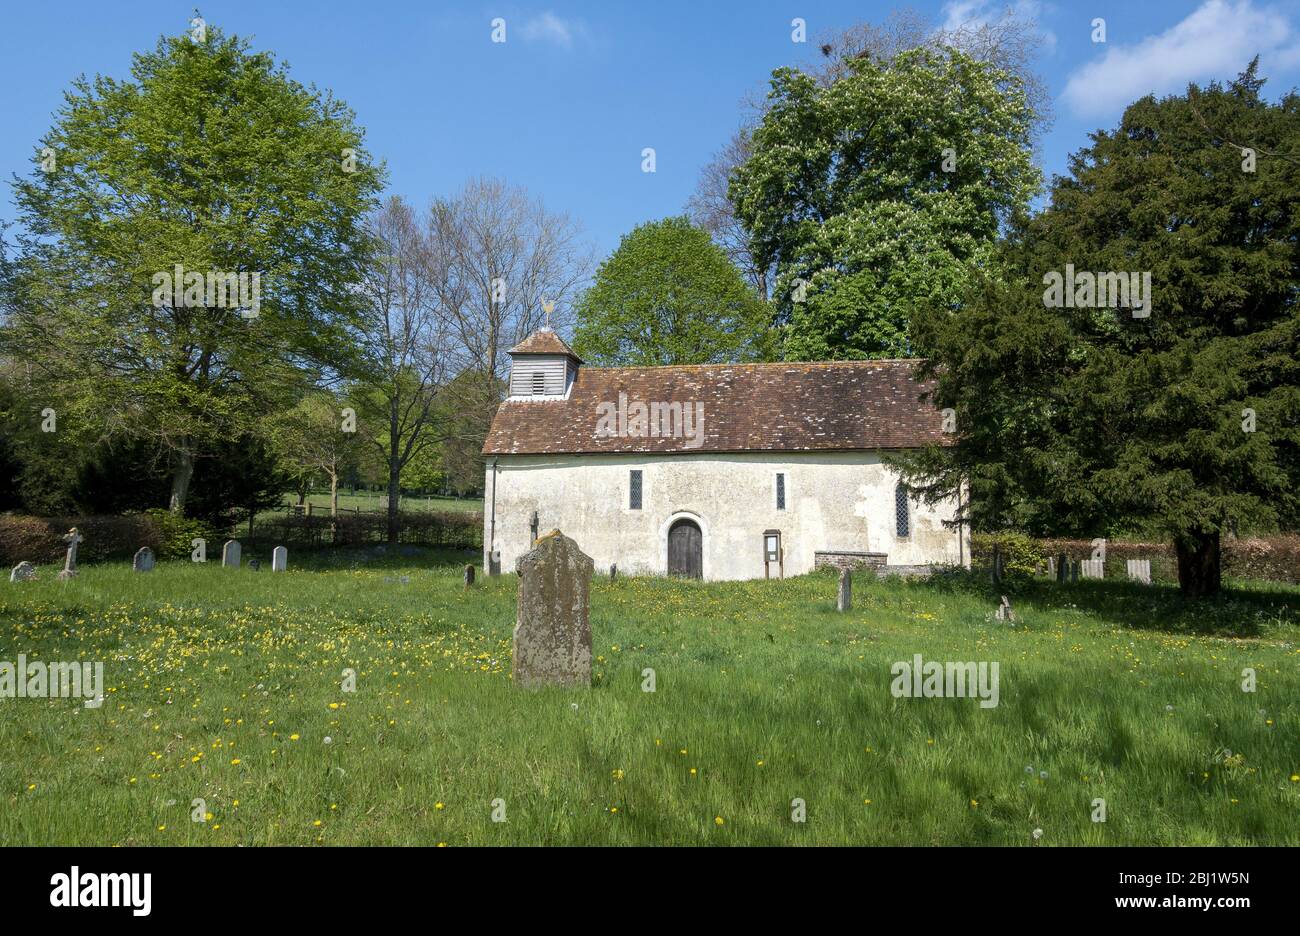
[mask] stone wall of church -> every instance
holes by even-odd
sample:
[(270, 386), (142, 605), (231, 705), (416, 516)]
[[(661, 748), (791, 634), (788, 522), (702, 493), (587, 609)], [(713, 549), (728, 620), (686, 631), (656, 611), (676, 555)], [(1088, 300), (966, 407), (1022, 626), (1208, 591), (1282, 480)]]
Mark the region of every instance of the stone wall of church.
[[(707, 581), (764, 578), (764, 533), (780, 530), (785, 576), (813, 571), (816, 552), (866, 552), (886, 554), (888, 565), (969, 564), (969, 535), (944, 528), (941, 521), (954, 515), (955, 502), (928, 507), (912, 499), (907, 537), (897, 536), (895, 491), (900, 480), (876, 452), (818, 453), (779, 453), (639, 455), (500, 456), (495, 472), (489, 459), (486, 477), (484, 522), (485, 568), (492, 547), (499, 551), (501, 571), (514, 572), (517, 559), (531, 548), (531, 516), (536, 512), (540, 534), (557, 528), (577, 541), (603, 574), (615, 563), (621, 575), (668, 573), (668, 531), (679, 518), (694, 521), (702, 532), (702, 575)], [(629, 505), (632, 470), (642, 471), (640, 510)], [(777, 507), (777, 474), (784, 474), (785, 510)]]

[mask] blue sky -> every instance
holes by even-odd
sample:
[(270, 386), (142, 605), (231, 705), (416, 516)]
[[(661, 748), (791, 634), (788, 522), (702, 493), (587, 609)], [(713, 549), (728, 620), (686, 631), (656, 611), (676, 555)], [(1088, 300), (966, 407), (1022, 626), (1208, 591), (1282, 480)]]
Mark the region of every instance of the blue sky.
[[(206, 21), (253, 39), (255, 48), (273, 50), (300, 81), (330, 88), (356, 110), (371, 150), (388, 162), (391, 190), (419, 202), (453, 191), (474, 174), (501, 175), (579, 221), (601, 257), (636, 223), (681, 212), (702, 166), (739, 123), (741, 97), (762, 88), (772, 68), (813, 60), (819, 34), (858, 22), (883, 20), (895, 6), (911, 6), (938, 25), (994, 16), (1009, 4), (1037, 20), (1045, 40), (1038, 68), (1054, 98), (1055, 121), (1040, 150), (1044, 173), (1064, 172), (1067, 154), (1085, 144), (1088, 130), (1115, 125), (1125, 103), (1150, 91), (1180, 92), (1189, 80), (1230, 79), (1259, 51), (1271, 96), (1295, 85), (1300, 67), (1300, 0), (1207, 0), (1203, 2), (1024, 0), (921, 0), (908, 4), (799, 0), (652, 0), (433, 3), (390, 0), (296, 3), (206, 1), (197, 4)], [(152, 46), (160, 34), (186, 30), (196, 2), (5, 2), (0, 33), (0, 78), (3, 82), (0, 219), (15, 217), (7, 179), (29, 171), (31, 154), (72, 78), (81, 73), (127, 76), (132, 52)], [(791, 19), (806, 20), (808, 43), (791, 42)], [(640, 171), (643, 147), (656, 149), (657, 172)], [(491, 42), (491, 20), (505, 18), (507, 42)], [(1093, 43), (1091, 21), (1105, 18), (1106, 43)]]

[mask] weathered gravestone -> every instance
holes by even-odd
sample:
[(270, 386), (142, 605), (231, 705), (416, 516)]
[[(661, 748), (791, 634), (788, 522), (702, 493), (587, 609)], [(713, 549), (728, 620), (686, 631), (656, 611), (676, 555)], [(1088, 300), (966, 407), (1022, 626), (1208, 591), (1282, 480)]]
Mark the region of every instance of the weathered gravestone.
[(475, 576), (475, 567), (471, 564), (466, 564), (464, 571), (464, 587), (467, 591), (474, 584)]
[(616, 580), (618, 572), (617, 564), (611, 564), (610, 569), (609, 575), (611, 581)]
[(1007, 596), (1003, 595), (1000, 604), (995, 613), (996, 620), (1015, 623), (1015, 615)]
[(259, 572), (261, 567), (260, 562), (256, 557), (250, 559), (247, 565), (250, 571)]
[(1047, 574), (1049, 578), (1055, 580), (1057, 576), (1056, 573), (1056, 559), (1053, 557), (1047, 557)]
[(1151, 584), (1151, 567), (1149, 559), (1128, 559), (1126, 562), (1127, 577), (1131, 580), (1135, 580), (1147, 584)]
[(1104, 560), (1100, 559), (1090, 559), (1081, 561), (1081, 575), (1085, 578), (1093, 578), (1100, 579), (1104, 577)]
[(62, 537), (68, 548), (66, 553), (64, 569), (59, 573), (58, 578), (64, 581), (78, 575), (77, 560), (78, 545), (85, 540), (74, 526), (69, 532)]
[(272, 559), (272, 571), (287, 571), (287, 548), (282, 545), (274, 548)]
[(37, 567), (28, 561), (22, 561), (11, 570), (10, 582), (16, 582), (33, 580), (37, 578)]
[(512, 679), (517, 687), (536, 687), (545, 685), (590, 686), (591, 676), (592, 641), (588, 615), (589, 583), (594, 570), (594, 561), (582, 552), (575, 541), (555, 529), (539, 539), (532, 550), (517, 560), (519, 583), (517, 621), (513, 637)]
[(235, 540), (229, 540), (223, 545), (222, 558), (222, 563), (223, 567), (239, 568), (241, 561), (241, 546), (239, 542)]
[(155, 559), (153, 551), (148, 547), (141, 547), (134, 556), (133, 561), (133, 571), (138, 572), (149, 572), (153, 570), (155, 563)]
[(837, 611), (844, 612), (851, 610), (852, 604), (852, 578), (849, 569), (842, 569), (839, 576), (837, 600)]

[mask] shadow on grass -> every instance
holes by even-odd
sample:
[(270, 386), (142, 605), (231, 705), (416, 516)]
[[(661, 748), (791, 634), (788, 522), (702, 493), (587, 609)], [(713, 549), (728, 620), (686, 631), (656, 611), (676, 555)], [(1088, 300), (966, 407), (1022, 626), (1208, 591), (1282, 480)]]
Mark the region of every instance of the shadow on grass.
[(995, 590), (985, 574), (955, 571), (916, 581), (917, 587), (986, 595), (992, 608), (1004, 593), (1013, 598), (1016, 607), (1048, 611), (1070, 608), (1080, 610), (1130, 628), (1173, 633), (1233, 637), (1260, 637), (1265, 628), (1300, 627), (1300, 588), (1279, 583), (1250, 581), (1226, 581), (1220, 594), (1205, 598), (1185, 598), (1175, 584), (1159, 583), (1148, 585), (1126, 580), (1088, 580), (1060, 583), (1041, 578), (1006, 582)]

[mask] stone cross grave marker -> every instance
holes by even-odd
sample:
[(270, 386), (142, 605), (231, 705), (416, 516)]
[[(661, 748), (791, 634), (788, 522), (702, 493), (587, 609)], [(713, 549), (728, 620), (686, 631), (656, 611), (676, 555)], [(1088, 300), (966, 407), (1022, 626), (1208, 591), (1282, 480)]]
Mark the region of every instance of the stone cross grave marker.
[(517, 618), (513, 636), (512, 678), (516, 686), (528, 688), (550, 685), (590, 687), (591, 678), (592, 640), (589, 619), (589, 583), (594, 570), (594, 561), (582, 552), (575, 541), (555, 529), (539, 539), (533, 549), (518, 559), (519, 584)]
[(222, 563), (223, 567), (239, 568), (241, 560), (241, 544), (236, 540), (229, 540), (223, 545), (222, 558)]
[(148, 547), (141, 547), (134, 556), (133, 561), (133, 571), (142, 573), (152, 571), (155, 564), (155, 557), (153, 551)]
[(77, 560), (78, 545), (85, 540), (75, 526), (69, 532), (62, 537), (63, 541), (69, 545), (66, 553), (64, 569), (59, 573), (58, 578), (64, 581), (78, 575)]
[(281, 545), (274, 548), (272, 558), (272, 571), (287, 571), (287, 548)]
[(852, 606), (852, 578), (849, 569), (841, 569), (839, 575), (837, 599), (836, 607), (838, 612), (846, 612), (851, 610)]
[(28, 561), (22, 561), (11, 570), (10, 582), (16, 582), (33, 580), (37, 578), (37, 567)]

